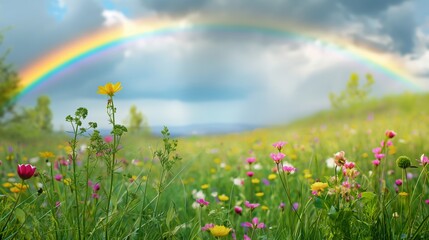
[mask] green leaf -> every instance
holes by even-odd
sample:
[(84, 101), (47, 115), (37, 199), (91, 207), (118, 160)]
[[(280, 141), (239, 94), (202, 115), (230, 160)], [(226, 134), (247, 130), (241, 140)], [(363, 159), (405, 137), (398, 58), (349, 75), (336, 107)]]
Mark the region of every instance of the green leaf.
[(15, 210), (15, 215), (17, 219), (20, 223), (21, 224), (23, 224), (25, 221), (26, 217), (25, 213), (22, 209), (18, 208), (16, 209)]
[(373, 200), (376, 196), (376, 194), (372, 192), (362, 192), (361, 195), (361, 200), (364, 202), (369, 202)]
[(333, 206), (331, 206), (330, 211), (329, 209), (328, 215), (330, 218), (334, 220), (337, 219), (338, 215), (338, 213), (335, 207)]
[(170, 206), (167, 213), (166, 218), (166, 223), (168, 228), (170, 228), (170, 222), (172, 221), (176, 214), (173, 205), (170, 205)]
[(324, 200), (323, 200), (320, 198), (316, 197), (314, 201), (314, 203), (315, 207), (319, 209), (323, 209), (324, 207)]

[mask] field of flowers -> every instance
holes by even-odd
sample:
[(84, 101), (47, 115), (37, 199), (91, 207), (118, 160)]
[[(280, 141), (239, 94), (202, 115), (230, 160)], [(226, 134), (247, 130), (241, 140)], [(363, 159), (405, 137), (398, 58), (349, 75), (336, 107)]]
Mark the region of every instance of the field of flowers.
[(107, 84), (99, 88), (99, 93), (107, 96), (107, 115), (112, 126), (111, 136), (101, 136), (97, 130), (97, 124), (90, 122), (90, 109), (81, 108), (66, 118), (72, 133), (69, 138), (62, 141), (47, 138), (34, 142), (1, 141), (0, 152), (0, 239), (264, 239), (429, 239), (429, 215), (428, 158), (429, 114), (424, 105), (429, 99), (424, 95), (406, 95), (387, 98), (336, 112), (324, 112), (289, 125), (256, 130), (246, 133), (173, 139), (166, 128), (162, 132), (164, 138), (146, 137), (128, 133), (125, 127), (116, 123), (114, 97), (121, 88), (120, 84)]

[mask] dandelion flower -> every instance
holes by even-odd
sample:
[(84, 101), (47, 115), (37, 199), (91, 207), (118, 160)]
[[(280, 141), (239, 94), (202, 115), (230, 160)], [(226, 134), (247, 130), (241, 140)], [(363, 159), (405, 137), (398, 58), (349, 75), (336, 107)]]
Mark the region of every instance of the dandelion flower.
[(39, 156), (44, 159), (46, 159), (51, 158), (55, 156), (52, 152), (47, 151), (45, 152), (39, 152)]
[(328, 185), (329, 184), (320, 182), (316, 182), (311, 185), (311, 190), (314, 191), (320, 192), (324, 190), (324, 189), (328, 187)]
[(219, 200), (224, 202), (229, 200), (229, 197), (224, 194), (220, 195), (218, 197)]
[(228, 235), (231, 230), (231, 228), (228, 228), (224, 226), (215, 225), (215, 226), (209, 229), (210, 233), (215, 237), (223, 237)]

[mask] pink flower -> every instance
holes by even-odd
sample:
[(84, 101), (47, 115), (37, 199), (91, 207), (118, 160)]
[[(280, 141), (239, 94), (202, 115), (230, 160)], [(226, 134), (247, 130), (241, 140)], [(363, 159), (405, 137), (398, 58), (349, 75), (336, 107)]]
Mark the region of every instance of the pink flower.
[(93, 193), (92, 196), (92, 198), (97, 199), (99, 199), (99, 195), (97, 193)]
[(277, 142), (271, 145), (273, 146), (279, 150), (280, 151), (281, 151), (283, 147), (286, 143), (287, 142), (282, 141), (278, 141), (280, 142)]
[(104, 137), (104, 141), (107, 143), (109, 143), (113, 141), (113, 137), (109, 135)]
[(214, 227), (215, 225), (212, 223), (208, 223), (204, 225), (201, 229), (201, 231), (208, 231), (209, 229)]
[(355, 163), (353, 162), (346, 162), (344, 165), (345, 168), (348, 169), (353, 169), (355, 167)]
[(246, 240), (251, 240), (251, 238), (245, 234), (243, 239)]
[(249, 177), (253, 177), (254, 176), (254, 172), (250, 171), (249, 171), (245, 174)]
[(249, 201), (245, 201), (245, 206), (250, 209), (252, 210), (258, 207), (259, 206), (261, 205), (258, 203), (249, 203)]
[(271, 153), (270, 156), (276, 164), (280, 163), (280, 162), (285, 156), (286, 155), (280, 152), (278, 153)]
[(246, 160), (249, 165), (255, 162), (256, 160), (256, 158), (252, 157), (248, 157), (250, 158), (246, 158), (248, 159)]
[(57, 208), (61, 206), (61, 202), (60, 201), (56, 201), (55, 205), (56, 207)]
[(386, 130), (385, 135), (387, 136), (385, 137), (392, 138), (396, 136), (396, 132), (395, 132), (392, 130)]
[(378, 159), (376, 159), (372, 161), (372, 164), (376, 166), (379, 166), (380, 164), (380, 160)]
[(421, 163), (421, 165), (426, 166), (429, 162), (429, 158), (423, 154), (422, 154), (420, 159)]
[(299, 207), (299, 203), (296, 202), (292, 204), (292, 209), (293, 211), (297, 211)]
[(19, 176), (22, 180), (25, 180), (31, 178), (34, 174), (36, 170), (36, 167), (35, 167), (30, 164), (18, 164), (17, 168), (17, 172)]
[(235, 213), (239, 215), (242, 215), (242, 208), (239, 206), (235, 206), (234, 209)]
[(283, 171), (289, 174), (293, 174), (296, 170), (297, 169), (292, 166), (286, 166), (288, 165), (284, 166), (283, 167)]
[(397, 179), (396, 181), (395, 179), (395, 183), (397, 186), (401, 186), (403, 183), (402, 179)]
[[(392, 141), (388, 140), (386, 144), (387, 147), (388, 145), (388, 147), (393, 145)], [(380, 144), (381, 147), (383, 147), (385, 143), (385, 142), (383, 139)]]
[(92, 187), (94, 192), (98, 192), (100, 189), (100, 184), (98, 183), (94, 184)]
[(425, 203), (429, 205), (429, 199), (427, 199), (426, 198)]
[(345, 152), (343, 151), (341, 151), (334, 154), (334, 160), (336, 165), (339, 166), (343, 166), (345, 163), (347, 159), (345, 157)]
[(54, 178), (55, 178), (56, 181), (61, 181), (63, 176), (60, 174), (56, 174)]
[(199, 204), (200, 204), (201, 207), (209, 205), (209, 202), (204, 200), (203, 198), (200, 198), (195, 201)]
[(265, 228), (265, 224), (263, 223), (259, 223), (259, 221), (257, 217), (254, 217), (252, 220), (252, 222), (245, 222), (241, 224), (242, 227), (246, 227), (255, 229), (257, 228), (262, 229), (260, 228)]
[(284, 211), (285, 205), (285, 203), (281, 202), (279, 206), (279, 208), (283, 211)]

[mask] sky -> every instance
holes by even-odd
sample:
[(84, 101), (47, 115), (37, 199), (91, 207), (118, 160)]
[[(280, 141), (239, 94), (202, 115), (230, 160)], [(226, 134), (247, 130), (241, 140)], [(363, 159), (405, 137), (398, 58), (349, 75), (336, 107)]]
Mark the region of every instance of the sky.
[[(118, 110), (117, 119), (124, 124), (130, 108), (133, 104), (144, 114), (151, 126), (182, 126), (200, 124), (233, 124), (264, 125), (284, 123), (329, 107), (328, 93), (342, 91), (351, 73), (356, 72), (365, 81), (365, 74), (372, 74), (376, 82), (371, 93), (375, 96), (405, 92), (429, 91), (429, 0), (362, 0), (358, 1), (350, 0), (251, 0), (183, 0), (171, 1), (149, 0), (62, 0), (16, 1), (0, 0), (0, 31), (4, 38), (0, 48), (0, 53), (10, 49), (6, 59), (18, 73), (40, 61), (45, 56), (83, 38), (108, 29), (129, 29), (166, 21), (172, 30), (136, 39), (83, 60), (52, 76), (20, 98), (16, 104), (20, 106), (34, 106), (37, 96), (46, 95), (52, 99), (51, 108), (54, 115), (53, 123), (56, 129), (68, 127), (64, 119), (79, 107), (86, 107), (89, 111), (88, 120), (97, 122), (101, 127), (108, 127), (106, 112), (106, 97), (96, 93), (98, 87), (108, 82), (122, 82), (123, 89), (115, 95), (115, 104)], [(207, 27), (207, 22), (218, 27), (214, 28)], [(232, 26), (247, 25), (247, 29)]]

